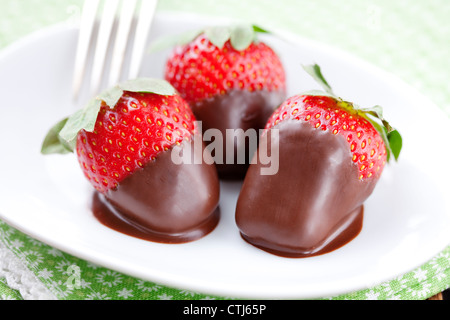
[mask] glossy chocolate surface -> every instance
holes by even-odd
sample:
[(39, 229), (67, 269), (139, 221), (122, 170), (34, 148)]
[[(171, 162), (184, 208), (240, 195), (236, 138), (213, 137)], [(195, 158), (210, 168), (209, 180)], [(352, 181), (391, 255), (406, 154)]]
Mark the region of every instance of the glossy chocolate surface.
[[(215, 153), (216, 159), (223, 159), (216, 163), (220, 179), (243, 179), (250, 161), (252, 150), (249, 146), (248, 140), (242, 139), (235, 139), (233, 147), (234, 153), (234, 159), (231, 164), (226, 162), (226, 145), (225, 141), (226, 133), (226, 129), (241, 129), (245, 132), (249, 129), (255, 129), (258, 138), (259, 136), (259, 130), (264, 128), (268, 119), (276, 108), (285, 100), (286, 96), (285, 92), (254, 91), (252, 92), (245, 90), (233, 90), (225, 94), (208, 99), (206, 99), (191, 106), (198, 121), (202, 121), (202, 128), (203, 132), (209, 129), (219, 129), (224, 140), (222, 154), (219, 158)], [(238, 163), (237, 154), (245, 154), (245, 163)]]
[[(219, 180), (215, 166), (201, 161), (201, 164), (188, 163), (176, 164), (172, 161), (171, 155), (172, 149), (161, 153), (157, 158), (123, 180), (115, 190), (109, 190), (105, 195), (95, 194), (93, 200), (92, 207), (94, 214), (100, 222), (113, 229), (129, 235), (148, 240), (167, 243), (181, 243), (196, 240), (211, 232), (217, 225), (220, 213), (218, 209), (220, 189)], [(175, 147), (174, 150), (178, 152), (180, 147), (185, 151), (188, 147), (193, 153), (195, 143), (191, 140)]]
[(328, 131), (313, 129), (309, 123), (290, 120), (273, 127), (279, 130), (279, 137), (271, 144), (261, 144), (259, 148), (269, 148), (269, 152), (279, 146), (279, 169), (276, 175), (262, 175), (260, 170), (263, 166), (259, 161), (249, 167), (236, 207), (236, 222), (243, 238), (250, 243), (271, 253), (287, 257), (307, 257), (326, 253), (334, 250), (346, 244), (358, 235), (362, 227), (363, 217), (363, 203), (372, 192), (376, 184), (376, 179), (359, 180), (357, 166), (352, 162), (350, 149), (344, 137), (334, 135)]

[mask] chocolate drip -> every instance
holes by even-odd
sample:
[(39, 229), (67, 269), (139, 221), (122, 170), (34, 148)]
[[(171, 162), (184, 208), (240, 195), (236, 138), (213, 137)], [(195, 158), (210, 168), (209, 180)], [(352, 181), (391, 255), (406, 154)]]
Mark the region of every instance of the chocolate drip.
[(309, 123), (298, 121), (285, 121), (274, 127), (279, 130), (279, 137), (271, 144), (261, 144), (259, 148), (266, 148), (269, 153), (279, 147), (279, 171), (273, 175), (261, 175), (262, 164), (258, 161), (249, 167), (236, 207), (236, 222), (244, 239), (250, 243), (264, 250), (281, 256), (292, 257), (307, 257), (327, 253), (344, 245), (357, 236), (362, 228), (363, 216), (363, 203), (372, 192), (376, 184), (376, 179), (359, 180), (357, 166), (353, 163), (349, 146), (344, 137), (334, 135), (330, 132), (314, 129)]
[[(110, 228), (132, 236), (156, 242), (173, 243), (180, 243), (196, 240), (211, 232), (216, 226), (219, 220), (219, 199), (220, 187), (216, 167), (203, 161), (199, 164), (182, 163), (178, 165), (173, 162), (171, 156), (171, 150), (161, 153), (157, 158), (123, 180), (115, 190), (109, 190), (105, 195), (95, 194), (93, 200), (93, 211), (98, 220)], [(173, 148), (174, 152), (182, 152), (189, 148), (193, 155), (195, 143), (191, 140)], [(202, 151), (206, 147), (202, 144)]]

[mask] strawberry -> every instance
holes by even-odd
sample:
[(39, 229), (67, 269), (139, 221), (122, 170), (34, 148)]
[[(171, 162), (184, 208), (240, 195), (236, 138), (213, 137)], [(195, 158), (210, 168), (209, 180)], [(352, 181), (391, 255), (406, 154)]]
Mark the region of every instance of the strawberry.
[[(330, 86), (323, 76), (318, 65), (311, 65), (303, 68), (325, 89), (325, 94), (315, 91), (290, 98), (272, 115), (266, 126), (266, 131), (288, 116), (290, 106), (294, 109), (288, 117), (292, 120), (300, 120), (303, 115), (303, 120), (308, 121), (314, 128), (332, 132), (335, 135), (340, 135), (346, 138), (352, 155), (352, 161), (359, 164), (359, 179), (369, 178), (373, 176), (379, 177), (386, 162), (390, 160), (392, 154), (397, 161), (402, 147), (402, 138), (398, 131), (391, 126), (383, 117), (382, 107), (362, 108), (353, 103), (345, 101), (334, 94)], [(300, 115), (295, 107), (299, 102), (303, 106), (299, 109)]]
[[(202, 223), (210, 217), (218, 203), (218, 178), (214, 167), (204, 164), (189, 167), (177, 165), (171, 162), (170, 151), (174, 148), (187, 148), (192, 144), (197, 131), (194, 115), (185, 100), (177, 94), (172, 86), (165, 81), (152, 79), (139, 79), (126, 82), (103, 93), (94, 99), (84, 108), (57, 124), (46, 137), (42, 149), (43, 154), (75, 152), (83, 174), (108, 204), (103, 207), (111, 208), (110, 204), (127, 219), (157, 233), (173, 233), (177, 234)], [(208, 192), (201, 194), (188, 188), (191, 187), (202, 189), (208, 188)], [(204, 180), (194, 180), (192, 174), (209, 177)], [(178, 186), (174, 184), (183, 180), (188, 180), (189, 185)], [(179, 208), (185, 208), (188, 212), (179, 212)], [(166, 200), (168, 205), (162, 205)], [(190, 207), (195, 205), (195, 210)]]
[[(136, 170), (143, 167), (148, 162), (155, 159), (158, 154), (169, 149), (175, 144), (179, 144), (185, 139), (190, 139), (194, 132), (194, 124), (195, 118), (186, 102), (177, 94), (165, 95), (148, 92), (123, 90), (112, 108), (102, 99), (95, 99), (96, 104), (95, 108), (99, 109), (93, 129), (76, 128), (76, 136), (75, 149), (80, 166), (89, 182), (99, 191), (103, 193), (112, 188), (116, 188), (121, 181)], [(67, 130), (70, 129), (70, 122), (60, 134), (67, 135)], [(72, 123), (76, 123), (78, 116), (72, 118)], [(131, 85), (127, 83), (122, 88), (127, 88)], [(68, 147), (69, 151), (73, 151), (72, 147)]]
[(193, 115), (186, 103), (178, 96), (165, 96), (153, 94), (143, 94), (135, 92), (126, 92), (119, 100), (113, 110), (103, 102), (93, 133), (83, 130), (78, 134), (76, 152), (82, 169), (85, 175), (94, 187), (101, 192), (105, 192), (108, 188), (115, 188), (124, 178), (137, 169), (142, 167), (149, 161), (155, 159), (160, 152), (169, 150), (173, 144), (179, 144), (185, 139), (190, 139), (194, 131)]
[[(284, 91), (286, 87), (284, 69), (278, 56), (268, 45), (255, 39), (255, 33), (250, 30), (240, 28), (232, 29), (226, 29), (217, 28), (207, 30), (199, 35), (195, 39), (183, 46), (178, 46), (167, 61), (165, 77), (180, 93), (190, 104), (219, 95), (223, 95), (232, 90), (246, 90), (250, 92), (263, 90), (270, 91)], [(245, 38), (239, 42), (241, 33), (245, 34)]]
[[(206, 29), (195, 35), (194, 39), (176, 47), (167, 61), (165, 73), (166, 80), (172, 84), (190, 105), (197, 119), (202, 121), (202, 128), (204, 132), (209, 129), (218, 129), (225, 138), (227, 129), (241, 129), (245, 132), (250, 129), (255, 130), (263, 129), (268, 118), (279, 104), (285, 100), (286, 85), (285, 72), (281, 61), (277, 54), (265, 43), (256, 39), (257, 32), (263, 32), (262, 28), (238, 26), (240, 27), (215, 27)], [(224, 146), (223, 150), (216, 150), (215, 157), (220, 177), (243, 178), (247, 166), (251, 157), (251, 146), (242, 139), (238, 138), (234, 145), (234, 163), (227, 162), (229, 151)], [(246, 163), (237, 163), (238, 154), (247, 154)]]
[(267, 251), (285, 256), (300, 257), (322, 254), (333, 250), (345, 244), (355, 237), (361, 229), (363, 212), (363, 204), (373, 191), (381, 175), (386, 162), (393, 158), (398, 159), (402, 143), (401, 135), (383, 118), (381, 106), (366, 109), (337, 97), (322, 75), (319, 65), (304, 67), (324, 87), (325, 92), (311, 92), (290, 97), (273, 113), (266, 125), (263, 137), (274, 136), (269, 146), (261, 144), (260, 149), (271, 154), (279, 151), (279, 171), (272, 175), (260, 175), (262, 165), (255, 161), (248, 170), (236, 208), (236, 221), (244, 239), (254, 245)]
[(378, 178), (382, 171), (386, 162), (388, 152), (381, 135), (364, 115), (364, 114), (354, 108), (350, 103), (327, 96), (296, 95), (290, 98), (284, 103), (280, 107), (271, 117), (267, 123), (266, 130), (269, 130), (282, 121), (306, 121), (316, 129), (327, 131), (335, 135), (339, 135), (345, 138), (348, 143), (348, 147), (352, 155), (352, 160), (358, 167), (359, 179)]

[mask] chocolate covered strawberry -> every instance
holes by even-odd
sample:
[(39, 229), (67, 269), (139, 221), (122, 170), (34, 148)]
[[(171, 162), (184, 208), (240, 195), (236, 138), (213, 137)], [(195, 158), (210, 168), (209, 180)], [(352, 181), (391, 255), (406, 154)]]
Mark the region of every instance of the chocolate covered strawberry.
[(121, 230), (128, 233), (133, 229), (133, 234), (159, 241), (178, 242), (196, 239), (210, 231), (217, 222), (217, 211), (219, 192), (218, 177), (214, 166), (205, 163), (193, 164), (186, 163), (176, 164), (172, 161), (172, 152), (191, 152), (194, 148), (194, 140), (199, 141), (194, 116), (187, 102), (176, 93), (173, 87), (165, 81), (150, 79), (138, 79), (123, 83), (103, 93), (91, 101), (87, 106), (56, 125), (45, 139), (42, 150), (44, 154), (54, 153), (75, 152), (84, 175), (97, 191), (94, 203), (94, 214), (106, 224)]
[(294, 96), (286, 100), (274, 113), (269, 120), (263, 136), (271, 136), (271, 143), (261, 144), (262, 154), (278, 153), (279, 171), (271, 175), (261, 175), (261, 168), (265, 166), (256, 161), (250, 166), (237, 203), (236, 214), (236, 221), (243, 237), (250, 243), (267, 251), (284, 256), (297, 257), (309, 256), (326, 253), (339, 247), (351, 240), (360, 232), (363, 219), (363, 204), (373, 191), (381, 175), (386, 162), (393, 158), (398, 159), (402, 143), (400, 134), (383, 118), (380, 107), (365, 109), (359, 107), (334, 95), (330, 87), (323, 77), (318, 66), (314, 65), (304, 68), (322, 84), (326, 92), (308, 93)]
[[(223, 143), (223, 149), (215, 150), (215, 159), (221, 178), (243, 178), (253, 149), (249, 146), (254, 141), (246, 142), (244, 135), (239, 134), (250, 129), (255, 130), (263, 129), (269, 116), (284, 101), (286, 88), (285, 71), (278, 55), (265, 43), (257, 40), (257, 31), (262, 31), (258, 27), (238, 27), (219, 27), (209, 28), (201, 32), (186, 44), (176, 47), (167, 62), (165, 74), (165, 78), (177, 89), (180, 94), (191, 106), (197, 119), (202, 121), (203, 132), (209, 129), (219, 129), (225, 141), (226, 129), (243, 130), (236, 133), (236, 141), (229, 142), (228, 148)], [(243, 163), (239, 160), (239, 154), (245, 154), (247, 160)]]

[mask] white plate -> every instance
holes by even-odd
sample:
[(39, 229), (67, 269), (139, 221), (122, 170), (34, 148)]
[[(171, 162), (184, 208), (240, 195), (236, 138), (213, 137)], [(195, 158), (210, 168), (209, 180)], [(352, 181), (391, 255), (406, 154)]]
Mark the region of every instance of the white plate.
[[(387, 167), (374, 193), (366, 203), (364, 226), (359, 236), (349, 244), (329, 254), (305, 259), (287, 259), (268, 254), (243, 242), (234, 223), (234, 209), (239, 184), (222, 183), (222, 218), (219, 225), (211, 234), (196, 242), (178, 245), (157, 244), (133, 238), (106, 228), (94, 219), (88, 205), (92, 190), (83, 177), (74, 156), (40, 156), (39, 149), (46, 131), (56, 121), (72, 112), (75, 107), (70, 101), (72, 70), (78, 30), (61, 25), (34, 34), (3, 51), (0, 57), (0, 88), (2, 100), (0, 107), (0, 140), (0, 218), (29, 235), (59, 249), (92, 262), (130, 275), (167, 285), (211, 294), (247, 298), (310, 298), (331, 296), (369, 287), (403, 274), (425, 263), (450, 244), (450, 228), (449, 191), (450, 171), (445, 168), (450, 157), (448, 145), (450, 138), (448, 118), (429, 101), (392, 76), (346, 53), (313, 41), (285, 34), (294, 44), (266, 37), (283, 59), (287, 70), (290, 94), (318, 87), (301, 69), (301, 64), (318, 63), (337, 93), (364, 106), (383, 105), (386, 117), (403, 133), (404, 147), (400, 162)], [(151, 37), (218, 22), (197, 16), (161, 14), (157, 17)], [(143, 66), (142, 75), (161, 77), (166, 51), (153, 56)]]

